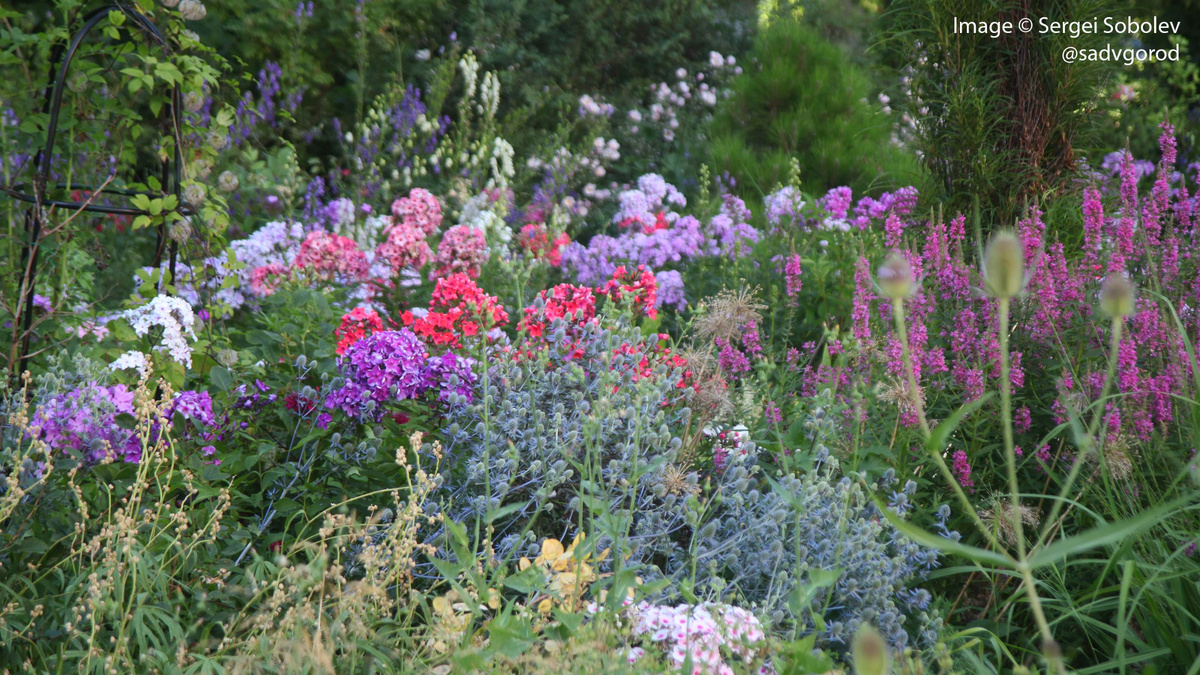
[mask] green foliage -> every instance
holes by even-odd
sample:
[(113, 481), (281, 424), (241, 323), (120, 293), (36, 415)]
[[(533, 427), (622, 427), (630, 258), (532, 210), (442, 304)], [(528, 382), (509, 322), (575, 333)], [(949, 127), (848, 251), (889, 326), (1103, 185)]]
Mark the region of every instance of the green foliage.
[(970, 0), (897, 0), (888, 11), (884, 44), (896, 65), (911, 68), (913, 83), (906, 110), (917, 120), (916, 147), (942, 190), (951, 209), (966, 212), (977, 199), (988, 223), (1013, 223), (1026, 203), (1069, 186), (1079, 158), (1092, 148), (1100, 121), (1097, 96), (1112, 80), (1117, 65), (1101, 62), (1064, 63), (1061, 53), (1067, 45), (1083, 49), (1103, 46), (1112, 36), (1026, 33), (1017, 31), (1000, 35), (954, 32), (954, 21), (1010, 21), (1027, 15), (1036, 25), (1041, 16), (1054, 21), (1102, 20), (1112, 9), (1108, 0), (1058, 0), (1034, 8), (1015, 0), (981, 3)]
[(871, 94), (871, 81), (861, 69), (849, 63), (841, 48), (825, 40), (816, 29), (800, 21), (780, 18), (758, 33), (750, 59), (744, 60), (746, 72), (733, 86), (734, 93), (711, 124), (711, 152), (717, 173), (728, 171), (745, 188), (766, 194), (778, 184), (787, 183), (793, 157), (799, 160), (801, 177), (809, 190), (817, 193), (846, 184), (858, 191), (874, 188), (890, 188), (921, 183), (921, 170), (915, 158), (907, 151), (890, 143), (893, 121), (865, 101)]

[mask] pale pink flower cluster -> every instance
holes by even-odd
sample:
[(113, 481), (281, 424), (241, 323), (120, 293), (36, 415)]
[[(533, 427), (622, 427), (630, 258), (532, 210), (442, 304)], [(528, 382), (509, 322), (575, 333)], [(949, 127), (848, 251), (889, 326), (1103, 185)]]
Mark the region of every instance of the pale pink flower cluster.
[(440, 241), (434, 262), (435, 266), (430, 276), (431, 281), (440, 278), (446, 278), (462, 271), (472, 278), (478, 278), (482, 267), (489, 257), (486, 236), (482, 230), (466, 225), (457, 225), (447, 230)]
[(310, 268), (323, 278), (331, 278), (336, 274), (344, 278), (359, 281), (365, 280), (369, 274), (370, 262), (354, 241), (350, 238), (318, 230), (309, 233), (301, 245), (293, 265), (298, 268)]
[(401, 269), (410, 267), (418, 270), (426, 265), (434, 255), (426, 239), (438, 229), (443, 217), (440, 204), (433, 194), (421, 188), (414, 188), (407, 197), (395, 200), (392, 206), (393, 218), (385, 231), (386, 240), (376, 248), (377, 257), (391, 266), (393, 273), (398, 273)]
[[(751, 612), (738, 607), (716, 603), (693, 605), (662, 606), (641, 602), (629, 609), (629, 615), (632, 621), (631, 635), (642, 640), (642, 646), (633, 646), (629, 653), (629, 662), (634, 662), (644, 655), (646, 647), (653, 645), (665, 651), (668, 660), (679, 670), (690, 663), (694, 675), (705, 674), (730, 675), (734, 672), (727, 661), (738, 659), (750, 663), (765, 644), (765, 634), (759, 621)], [(771, 669), (764, 667), (759, 673), (772, 673)]]

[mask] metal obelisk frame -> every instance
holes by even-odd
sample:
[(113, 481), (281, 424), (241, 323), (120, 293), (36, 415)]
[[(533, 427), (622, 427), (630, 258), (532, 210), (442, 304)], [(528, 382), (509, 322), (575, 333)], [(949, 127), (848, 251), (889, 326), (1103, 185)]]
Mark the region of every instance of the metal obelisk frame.
[[(13, 324), (14, 342), (20, 345), (10, 368), (17, 379), (26, 368), (32, 334), (32, 322), (38, 267), (38, 257), (43, 224), (52, 208), (129, 216), (152, 215), (147, 211), (128, 205), (93, 204), (96, 194), (116, 195), (126, 200), (140, 194), (154, 199), (170, 193), (175, 195), (180, 213), (193, 213), (183, 202), (181, 193), (182, 149), (182, 99), (178, 82), (173, 88), (170, 110), (171, 134), (174, 138), (173, 160), (163, 160), (160, 194), (72, 183), (57, 183), (54, 187), (69, 194), (76, 190), (87, 191), (90, 196), (84, 202), (48, 199), (50, 174), (64, 89), (69, 68), (81, 44), (91, 31), (114, 11), (121, 12), (149, 42), (160, 47), (164, 54), (171, 54), (169, 41), (149, 18), (120, 0), (114, 0), (87, 14), (81, 28), (74, 34), (66, 47), (58, 45), (52, 53), (50, 75), (43, 112), (49, 116), (45, 145), (37, 153), (34, 164), (35, 174), (32, 189), (25, 181), (3, 187), (3, 192), (15, 199), (32, 204), (24, 217), (28, 237), (22, 258), (23, 271)], [(169, 249), (170, 276), (173, 284), (178, 248), (176, 242), (169, 242), (164, 225), (159, 225), (153, 265), (160, 267), (165, 249)]]

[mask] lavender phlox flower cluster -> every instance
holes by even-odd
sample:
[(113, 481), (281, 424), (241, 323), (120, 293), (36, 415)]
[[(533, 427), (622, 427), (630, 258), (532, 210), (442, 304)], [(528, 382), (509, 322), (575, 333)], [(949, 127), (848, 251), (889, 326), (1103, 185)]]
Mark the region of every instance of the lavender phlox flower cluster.
[(173, 360), (190, 368), (192, 350), (186, 339), (190, 336), (193, 341), (197, 339), (194, 329), (195, 315), (191, 307), (186, 301), (175, 297), (159, 295), (146, 304), (125, 311), (122, 315), (140, 338), (149, 334), (152, 328), (157, 327), (162, 328), (162, 336), (159, 344), (154, 349), (167, 351)]
[(645, 228), (655, 225), (658, 213), (662, 213), (667, 223), (672, 223), (680, 217), (670, 207), (686, 207), (687, 201), (683, 194), (660, 175), (651, 173), (639, 177), (636, 189), (624, 190), (618, 196), (619, 210), (612, 220), (616, 223), (630, 222)]
[(709, 222), (707, 230), (707, 254), (711, 256), (723, 256), (732, 259), (742, 257), (751, 251), (754, 245), (759, 239), (759, 232), (747, 222), (752, 214), (741, 199), (731, 194), (726, 194), (720, 210)]
[(692, 215), (680, 217), (671, 227), (649, 231), (626, 232), (616, 237), (605, 235), (595, 235), (586, 247), (574, 241), (561, 249), (562, 264), (565, 269), (573, 271), (576, 282), (596, 286), (601, 284), (611, 277), (617, 266), (624, 264), (642, 264), (654, 269), (695, 258), (705, 252), (705, 238), (699, 222)]
[(798, 225), (802, 221), (801, 211), (805, 204), (803, 194), (793, 186), (785, 186), (767, 196), (764, 201), (764, 205), (767, 222), (771, 225), (774, 231)]
[(686, 308), (687, 303), (685, 295), (684, 283), (680, 272), (673, 270), (663, 270), (655, 273), (657, 287), (656, 307), (672, 306), (681, 311)]
[[(213, 271), (206, 285), (213, 295), (214, 300), (228, 304), (230, 308), (236, 310), (253, 298), (251, 279), (254, 269), (274, 265), (289, 267), (295, 259), (305, 235), (305, 230), (302, 224), (295, 222), (274, 221), (269, 223), (245, 238), (232, 241), (220, 255), (209, 258), (204, 262)], [(241, 268), (235, 270), (228, 264), (230, 250)], [(226, 287), (225, 280), (232, 275), (237, 278)]]

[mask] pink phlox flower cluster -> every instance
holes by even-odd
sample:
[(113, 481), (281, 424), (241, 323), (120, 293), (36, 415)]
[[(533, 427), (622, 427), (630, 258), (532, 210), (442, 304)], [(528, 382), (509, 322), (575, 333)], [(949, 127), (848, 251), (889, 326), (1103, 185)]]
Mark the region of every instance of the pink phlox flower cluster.
[(401, 221), (414, 227), (427, 236), (435, 232), (441, 224), (443, 215), (440, 203), (434, 195), (427, 190), (420, 188), (413, 188), (407, 197), (398, 199), (394, 201), (391, 208), (393, 215)]
[[(765, 643), (766, 636), (761, 624), (751, 612), (738, 607), (715, 603), (695, 605), (681, 604), (674, 607), (654, 605), (642, 601), (629, 610), (631, 620), (630, 637), (640, 638), (645, 646), (653, 645), (663, 650), (674, 668), (679, 669), (690, 663), (692, 675), (732, 675), (733, 671), (728, 662), (738, 659), (744, 662), (751, 662)], [(635, 647), (628, 655), (632, 663), (644, 653), (644, 647)], [(768, 669), (759, 672), (774, 672)]]
[(472, 278), (478, 278), (483, 265), (488, 260), (489, 254), (485, 234), (482, 230), (466, 225), (456, 225), (447, 230), (439, 243), (434, 263), (434, 269), (430, 276), (430, 281), (451, 276), (456, 273), (465, 273)]
[(365, 281), (369, 274), (370, 262), (365, 253), (359, 249), (357, 244), (353, 239), (319, 230), (307, 234), (293, 263), (296, 268), (313, 270), (321, 279), (329, 280), (338, 277), (350, 281)]

